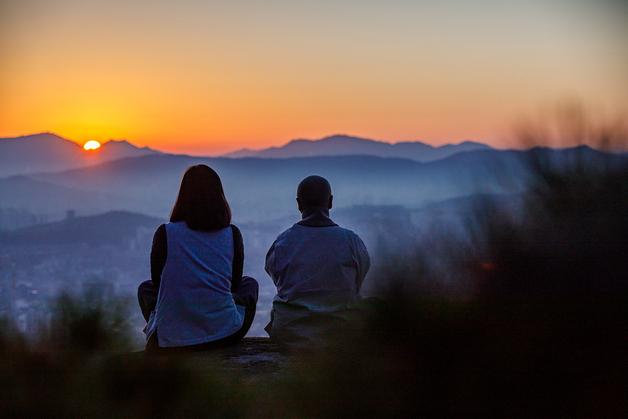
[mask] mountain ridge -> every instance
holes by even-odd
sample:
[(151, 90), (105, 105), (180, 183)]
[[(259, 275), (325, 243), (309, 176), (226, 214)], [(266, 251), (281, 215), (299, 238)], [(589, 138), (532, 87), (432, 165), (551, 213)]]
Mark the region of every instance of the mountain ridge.
[[(115, 210), (105, 212), (92, 215), (86, 215), (67, 218), (63, 220), (33, 225), (13, 231), (0, 234), (0, 242), (10, 242), (14, 244), (21, 244), (53, 245), (85, 243), (92, 245), (114, 244), (133, 239), (138, 228), (144, 228), (152, 231), (165, 220), (136, 212)], [(107, 228), (102, 228), (103, 224)]]
[(0, 179), (0, 192), (2, 207), (25, 211), (50, 220), (59, 219), (69, 210), (75, 210), (76, 214), (87, 215), (113, 209), (137, 212), (153, 216), (162, 216), (170, 211), (180, 185), (181, 177), (188, 167), (195, 164), (206, 164), (212, 167), (221, 177), (230, 206), (240, 222), (278, 218), (292, 214), (295, 210), (295, 195), (297, 182), (309, 175), (316, 174), (326, 177), (332, 184), (337, 208), (359, 205), (402, 205), (413, 209), (429, 202), (480, 193), (518, 193), (534, 180), (533, 161), (576, 165), (584, 160), (604, 168), (628, 163), (628, 157), (606, 153), (587, 147), (576, 147), (568, 149), (541, 148), (529, 150), (481, 150), (458, 153), (447, 158), (423, 163), (408, 159), (367, 156), (323, 156), (279, 159), (207, 157), (161, 154), (147, 155), (114, 160), (97, 165), (52, 173), (43, 173)]
[(302, 138), (294, 139), (283, 145), (256, 150), (250, 149), (243, 149), (221, 155), (220, 157), (237, 158), (250, 157), (273, 158), (356, 155), (368, 155), (380, 157), (395, 157), (406, 158), (418, 161), (430, 161), (440, 159), (459, 152), (481, 149), (493, 149), (488, 145), (469, 140), (454, 144), (447, 144), (440, 146), (433, 146), (420, 141), (405, 141), (393, 143), (343, 134), (336, 134), (318, 139), (306, 139)]
[(92, 151), (86, 151), (77, 143), (53, 133), (49, 132), (13, 137), (0, 138), (0, 177), (5, 177), (17, 175), (25, 175), (40, 172), (53, 172), (68, 169), (86, 167), (121, 158), (160, 153), (148, 147), (138, 147), (125, 140), (111, 140), (104, 142), (99, 149)]

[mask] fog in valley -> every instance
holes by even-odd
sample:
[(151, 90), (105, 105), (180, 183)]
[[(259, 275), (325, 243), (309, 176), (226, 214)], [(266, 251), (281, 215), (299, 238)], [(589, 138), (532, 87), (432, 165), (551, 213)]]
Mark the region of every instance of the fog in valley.
[(205, 158), (157, 153), (122, 158), (68, 170), (17, 174), (0, 178), (0, 314), (14, 319), (24, 332), (34, 332), (48, 321), (50, 301), (62, 292), (81, 293), (96, 290), (100, 295), (126, 299), (140, 346), (143, 321), (135, 298), (138, 283), (149, 278), (149, 258), (152, 236), (158, 225), (167, 221), (183, 173), (190, 165), (204, 163), (215, 169), (221, 177), (234, 215), (233, 222), (242, 230), (245, 246), (245, 274), (256, 278), (260, 285), (258, 312), (249, 336), (263, 336), (275, 290), (272, 282), (264, 271), (265, 254), (277, 235), (300, 219), (295, 200), (297, 183), (307, 175), (317, 174), (328, 178), (332, 184), (335, 206), (330, 215), (339, 225), (353, 230), (364, 239), (372, 258), (372, 269), (365, 282), (363, 294), (378, 293), (381, 269), (415, 262), (416, 250), (420, 248), (425, 269), (437, 271), (444, 282), (449, 280), (447, 267), (441, 264), (437, 239), (467, 240), (474, 211), (481, 207), (514, 217), (518, 216), (519, 198), (532, 178), (528, 164), (531, 155), (561, 164), (583, 157), (589, 162), (625, 161), (625, 155), (607, 154), (584, 146), (564, 149), (537, 148), (524, 151), (483, 149), (459, 152), (440, 159), (424, 162), (408, 159), (351, 155), (275, 158)]

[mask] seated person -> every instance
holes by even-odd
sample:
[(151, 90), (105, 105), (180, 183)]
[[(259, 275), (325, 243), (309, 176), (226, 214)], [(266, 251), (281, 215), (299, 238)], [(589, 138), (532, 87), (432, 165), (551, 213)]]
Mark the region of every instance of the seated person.
[(279, 235), (267, 253), (265, 268), (277, 287), (277, 293), (274, 297), (270, 323), (265, 328), (272, 339), (290, 349), (309, 348), (323, 345), (336, 331), (341, 333), (352, 307), (359, 299), (359, 292), (370, 265), (369, 255), (363, 242), (354, 232), (340, 227), (330, 219), (329, 214), (333, 199), (329, 182), (321, 176), (309, 176), (300, 183), (297, 190), (297, 203), (303, 219)]
[(151, 254), (151, 280), (141, 283), (138, 290), (139, 305), (146, 320), (147, 351), (200, 350), (237, 343), (248, 331), (255, 315), (258, 292), (258, 285), (254, 278), (243, 277), (243, 245), (240, 231), (231, 222), (231, 211), (224, 195), (221, 180), (215, 171), (205, 165), (197, 165), (189, 168), (183, 176), (179, 193), (170, 218), (170, 223), (160, 226), (155, 233)]

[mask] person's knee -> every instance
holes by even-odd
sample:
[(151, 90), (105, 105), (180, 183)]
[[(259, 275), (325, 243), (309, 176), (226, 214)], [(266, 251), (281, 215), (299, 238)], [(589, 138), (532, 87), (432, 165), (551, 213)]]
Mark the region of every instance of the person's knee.
[(147, 280), (139, 284), (137, 292), (138, 300), (141, 306), (146, 304), (150, 304), (152, 301), (156, 299), (156, 291), (154, 286), (151, 280)]
[(137, 296), (140, 303), (140, 305), (146, 292), (146, 282), (148, 281), (143, 281), (145, 282), (140, 283), (137, 290)]
[(241, 285), (246, 287), (247, 291), (250, 295), (254, 296), (255, 300), (256, 301), (257, 301), (259, 292), (259, 285), (257, 281), (257, 280), (252, 277), (248, 276), (244, 276), (242, 277), (242, 281)]
[(138, 287), (138, 295), (144, 294), (153, 290), (153, 285), (151, 280), (148, 280), (141, 282)]

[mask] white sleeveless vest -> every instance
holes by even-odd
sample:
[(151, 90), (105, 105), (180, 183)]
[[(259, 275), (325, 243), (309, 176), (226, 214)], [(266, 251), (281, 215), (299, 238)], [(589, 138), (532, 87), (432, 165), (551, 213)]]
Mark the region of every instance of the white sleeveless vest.
[(174, 347), (194, 345), (213, 341), (229, 336), (241, 328), (244, 317), (244, 307), (236, 306), (231, 291), (232, 263), (234, 255), (232, 231), (230, 227), (215, 231), (208, 232), (189, 229), (185, 222), (166, 223), (167, 247), (167, 257), (161, 278), (156, 308), (151, 315), (145, 331), (148, 339), (156, 330), (159, 347)]

